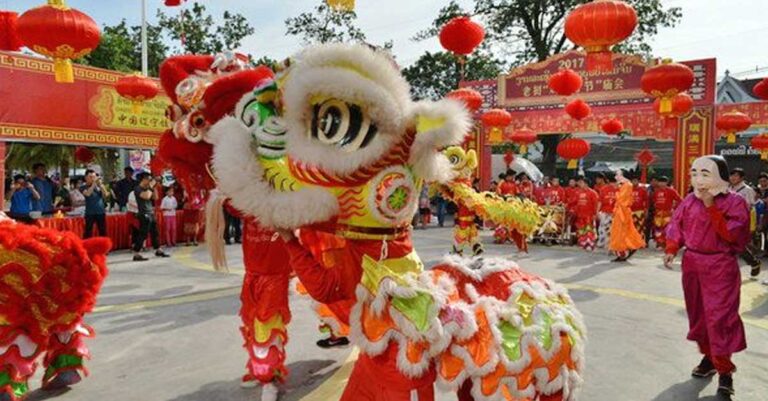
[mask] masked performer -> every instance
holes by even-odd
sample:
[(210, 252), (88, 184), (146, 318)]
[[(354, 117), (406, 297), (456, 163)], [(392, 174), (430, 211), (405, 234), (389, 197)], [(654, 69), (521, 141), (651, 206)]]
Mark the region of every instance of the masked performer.
[[(309, 293), (351, 324), (353, 338), (362, 351), (341, 399), (345, 401), (433, 400), (435, 380), (461, 393), (461, 400), (509, 397), (554, 400), (574, 400), (581, 373), (584, 329), (579, 315), (562, 287), (524, 272), (507, 260), (450, 258), (427, 273), (413, 249), (409, 224), (417, 207), (418, 191), (425, 180), (445, 184), (456, 178), (452, 164), (441, 149), (461, 142), (469, 127), (467, 111), (455, 100), (415, 103), (410, 100), (409, 87), (389, 56), (363, 45), (333, 45), (315, 46), (302, 52), (276, 80), (280, 95), (273, 103), (259, 95), (261, 87), (242, 99), (233, 117), (223, 119), (211, 129), (214, 146), (214, 171), (221, 188), (232, 201), (233, 206), (257, 218), (261, 224), (277, 229), (286, 242), (292, 266)], [(264, 107), (280, 108), (279, 118), (258, 119)]]
[(653, 235), (658, 249), (665, 249), (666, 243), (666, 228), (676, 208), (681, 203), (681, 198), (677, 191), (673, 188), (669, 187), (669, 178), (663, 176), (658, 179), (658, 186), (654, 191), (651, 200), (654, 209), (653, 222)]
[(665, 265), (669, 267), (679, 249), (685, 248), (682, 261), (682, 280), (689, 323), (688, 339), (697, 343), (704, 357), (692, 373), (694, 377), (704, 378), (719, 373), (719, 393), (728, 397), (734, 393), (732, 374), (737, 370), (731, 359), (731, 355), (746, 349), (745, 331), (739, 313), (741, 279), (738, 258), (750, 239), (750, 216), (745, 200), (736, 194), (728, 192), (728, 165), (722, 156), (705, 156), (695, 160), (691, 168), (691, 180), (694, 192), (688, 195), (675, 212), (667, 229), (667, 243)]
[(43, 356), (43, 390), (57, 390), (77, 383), (88, 373), (83, 361), (91, 357), (84, 339), (94, 336), (94, 330), (83, 323), (84, 315), (93, 309), (98, 292), (107, 273), (106, 255), (112, 244), (105, 237), (82, 240), (73, 234), (19, 224), (7, 219), (0, 213), (0, 401), (14, 401), (23, 399), (29, 390), (28, 381), (34, 373), (38, 357)]
[(642, 236), (635, 226), (633, 220), (631, 207), (633, 202), (633, 185), (624, 175), (623, 171), (619, 170), (616, 174), (615, 178), (619, 187), (617, 194), (613, 215), (609, 245), (609, 249), (617, 255), (614, 261), (621, 262), (628, 260), (638, 249), (645, 247), (645, 242)]

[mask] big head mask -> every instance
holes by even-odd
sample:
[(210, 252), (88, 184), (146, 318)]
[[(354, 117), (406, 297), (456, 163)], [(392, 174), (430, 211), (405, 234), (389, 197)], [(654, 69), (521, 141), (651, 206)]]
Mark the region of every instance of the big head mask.
[(691, 170), (691, 182), (696, 196), (701, 198), (701, 193), (708, 191), (715, 196), (728, 192), (729, 185), (728, 178), (728, 167), (727, 163), (723, 157), (714, 155), (708, 155), (696, 159), (692, 165)]

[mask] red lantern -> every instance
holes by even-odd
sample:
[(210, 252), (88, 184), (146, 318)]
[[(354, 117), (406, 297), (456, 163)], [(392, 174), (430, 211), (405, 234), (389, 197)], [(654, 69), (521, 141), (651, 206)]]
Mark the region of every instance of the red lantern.
[(672, 99), (677, 95), (690, 89), (694, 81), (694, 74), (690, 67), (679, 63), (674, 63), (669, 59), (664, 59), (660, 65), (649, 68), (643, 75), (641, 79), (641, 86), (642, 90), (651, 96), (660, 99), (659, 112), (661, 115), (673, 112)]
[(583, 82), (582, 76), (570, 69), (563, 69), (554, 74), (549, 77), (548, 84), (549, 88), (556, 93), (562, 96), (570, 96), (581, 89)]
[(11, 51), (19, 51), (22, 45), (22, 43), (17, 33), (18, 13), (10, 11), (0, 11), (0, 50)]
[(528, 145), (535, 143), (538, 139), (536, 132), (528, 128), (523, 128), (511, 132), (507, 138), (510, 142), (520, 145), (520, 154), (526, 154)]
[(54, 59), (55, 82), (68, 83), (74, 82), (74, 78), (71, 60), (80, 58), (88, 54), (99, 45), (100, 33), (99, 28), (93, 19), (78, 10), (67, 7), (64, 0), (48, 0), (48, 4), (28, 10), (18, 18), (18, 34), (25, 46), (37, 53)]
[(575, 169), (578, 165), (578, 160), (586, 156), (589, 152), (591, 148), (590, 144), (586, 140), (579, 138), (569, 138), (560, 142), (557, 147), (557, 153), (562, 158), (568, 160), (568, 169)]
[(79, 146), (75, 148), (74, 154), (75, 160), (83, 164), (87, 164), (91, 162), (95, 158), (95, 154), (88, 148), (83, 146)]
[(580, 121), (590, 116), (591, 114), (591, 108), (586, 102), (581, 99), (575, 99), (566, 105), (565, 108), (566, 113), (572, 118), (578, 121)]
[(631, 35), (638, 22), (636, 11), (626, 2), (615, 0), (600, 0), (580, 5), (570, 12), (565, 21), (565, 35), (574, 43), (582, 47), (587, 53), (586, 63), (588, 71), (605, 70), (613, 70), (611, 48)]
[(503, 129), (512, 123), (512, 117), (510, 113), (501, 109), (490, 109), (481, 116), (481, 123), (488, 129), (490, 129), (489, 138), (489, 142), (496, 143), (502, 142), (503, 138), (502, 137)]
[(132, 102), (132, 110), (134, 114), (140, 114), (142, 103), (155, 97), (159, 93), (159, 89), (156, 83), (151, 79), (139, 74), (134, 74), (121, 77), (117, 82), (116, 89), (119, 94)]
[(751, 147), (756, 150), (760, 151), (762, 161), (763, 160), (768, 160), (768, 133), (763, 133), (752, 138), (751, 143)]
[(758, 98), (764, 100), (768, 100), (768, 78), (765, 78), (754, 86), (753, 91), (754, 95)]
[(504, 155), (503, 159), (508, 170), (509, 169), (510, 169), (511, 164), (513, 163), (515, 159), (515, 155), (514, 154), (511, 150), (507, 150)]
[(718, 129), (726, 132), (727, 143), (732, 144), (736, 142), (736, 134), (750, 128), (752, 124), (751, 118), (746, 114), (736, 111), (732, 111), (719, 116), (716, 121), (716, 126)]
[(170, 7), (176, 7), (181, 5), (182, 1), (183, 0), (165, 0), (164, 3), (165, 6)]
[(647, 181), (647, 170), (649, 165), (655, 162), (657, 158), (655, 154), (651, 150), (645, 149), (635, 154), (635, 160), (639, 163), (642, 168), (641, 176), (640, 180), (644, 185)]
[(609, 119), (602, 122), (601, 127), (602, 131), (608, 135), (614, 136), (618, 135), (624, 131), (623, 123), (619, 120), (614, 118), (615, 119)]
[(482, 95), (475, 90), (468, 88), (462, 88), (450, 92), (446, 94), (446, 98), (454, 99), (461, 101), (468, 110), (473, 113), (477, 112), (481, 107), (483, 103), (484, 99)]
[(452, 19), (443, 27), (439, 34), (439, 39), (442, 46), (447, 50), (452, 52), (457, 55), (465, 56), (472, 53), (483, 41), (485, 34), (484, 30), (482, 26), (474, 22), (468, 16), (460, 16)]
[(660, 108), (661, 104), (661, 99), (658, 98), (654, 101), (653, 106), (655, 112), (663, 117), (665, 121), (665, 128), (673, 129), (677, 128), (677, 122), (679, 117), (688, 113), (693, 107), (693, 100), (691, 96), (686, 93), (681, 93), (672, 98), (672, 110), (667, 113), (662, 113)]

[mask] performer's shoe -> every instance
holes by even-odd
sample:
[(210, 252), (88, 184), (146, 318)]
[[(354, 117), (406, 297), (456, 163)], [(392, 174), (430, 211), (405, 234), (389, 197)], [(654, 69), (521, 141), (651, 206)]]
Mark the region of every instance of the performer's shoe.
[(349, 345), (349, 341), (347, 337), (339, 337), (335, 338), (331, 337), (333, 338), (329, 338), (317, 341), (317, 345), (318, 347), (327, 349), (331, 348), (340, 347), (344, 347)]
[(735, 394), (735, 390), (733, 384), (733, 380), (732, 375), (728, 374), (721, 374), (719, 377), (719, 383), (717, 393), (722, 396), (726, 397), (728, 399)]
[(155, 253), (155, 256), (163, 258), (169, 257), (172, 256), (168, 254), (161, 250), (157, 250)]
[(756, 280), (758, 277), (761, 271), (761, 264), (759, 263), (756, 265), (751, 267), (750, 274), (751, 279)]
[(46, 383), (42, 388), (43, 390), (48, 391), (53, 391), (69, 387), (80, 382), (82, 378), (76, 369), (69, 369), (58, 372), (55, 377)]
[(717, 372), (714, 365), (708, 357), (704, 356), (701, 361), (699, 365), (693, 369), (692, 374), (693, 377), (701, 378), (705, 378), (713, 376)]
[(150, 259), (148, 259), (143, 256), (139, 254), (137, 254), (133, 256), (133, 261), (147, 261)]

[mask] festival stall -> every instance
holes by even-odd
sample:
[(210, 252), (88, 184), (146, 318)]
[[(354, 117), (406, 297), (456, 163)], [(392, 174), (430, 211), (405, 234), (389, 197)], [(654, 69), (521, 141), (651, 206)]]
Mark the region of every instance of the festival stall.
[[(39, 143), (146, 150), (156, 149), (160, 136), (168, 125), (165, 112), (171, 101), (162, 93), (136, 107), (136, 98), (132, 99), (121, 86), (130, 75), (108, 70), (78, 65), (74, 65), (72, 70), (74, 81), (70, 83), (60, 83), (55, 80), (56, 69), (54, 61), (13, 52), (0, 52), (0, 98), (14, 100), (0, 102), (0, 176), (5, 176), (5, 157), (6, 143), (14, 142), (27, 143)], [(124, 214), (110, 214), (107, 221), (109, 235), (115, 244), (115, 249), (128, 248), (128, 228)], [(70, 230), (82, 235), (83, 217), (52, 218), (38, 220), (42, 226)], [(5, 199), (4, 188), (0, 187), (0, 209)]]

